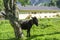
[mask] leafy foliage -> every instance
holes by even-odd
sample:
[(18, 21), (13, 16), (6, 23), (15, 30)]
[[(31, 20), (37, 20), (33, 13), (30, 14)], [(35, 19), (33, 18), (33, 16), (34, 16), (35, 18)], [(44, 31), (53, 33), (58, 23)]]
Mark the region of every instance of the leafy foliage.
[(60, 8), (60, 0), (51, 0), (51, 3), (50, 1), (49, 6), (56, 6)]
[(3, 0), (0, 0), (0, 11), (4, 9)]
[(60, 9), (60, 0), (59, 0), (55, 3), (57, 3), (57, 7), (59, 7)]
[(28, 0), (17, 0), (23, 5), (29, 5), (30, 3), (30, 1)]

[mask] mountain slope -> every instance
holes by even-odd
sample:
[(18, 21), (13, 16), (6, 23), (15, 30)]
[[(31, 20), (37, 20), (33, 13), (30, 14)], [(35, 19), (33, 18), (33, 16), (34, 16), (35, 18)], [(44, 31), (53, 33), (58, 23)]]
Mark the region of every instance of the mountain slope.
[(49, 0), (30, 0), (32, 6), (33, 5), (37, 5), (41, 3), (49, 3), (51, 1)]

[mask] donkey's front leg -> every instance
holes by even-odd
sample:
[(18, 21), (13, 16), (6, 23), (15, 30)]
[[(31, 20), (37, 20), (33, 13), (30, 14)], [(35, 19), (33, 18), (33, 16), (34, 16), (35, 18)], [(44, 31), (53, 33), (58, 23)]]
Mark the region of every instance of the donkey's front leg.
[(30, 37), (30, 29), (28, 29), (27, 32), (27, 37)]

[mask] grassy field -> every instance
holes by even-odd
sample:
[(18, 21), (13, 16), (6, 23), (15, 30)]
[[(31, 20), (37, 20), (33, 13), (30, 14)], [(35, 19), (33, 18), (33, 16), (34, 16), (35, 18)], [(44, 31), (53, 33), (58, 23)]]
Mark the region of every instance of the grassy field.
[[(60, 18), (52, 18), (54, 19), (51, 18), (49, 19), (39, 19), (39, 26), (38, 27), (34, 25), (33, 26), (31, 30), (31, 37), (27, 38), (26, 35), (26, 30), (23, 30), (23, 33), (26, 38), (26, 40), (60, 40)], [(17, 40), (15, 38), (13, 29), (9, 23), (9, 21), (7, 20), (0, 20), (0, 40)]]
[(52, 13), (60, 12), (60, 10), (20, 10), (20, 12), (45, 12), (43, 13), (48, 12), (54, 12)]

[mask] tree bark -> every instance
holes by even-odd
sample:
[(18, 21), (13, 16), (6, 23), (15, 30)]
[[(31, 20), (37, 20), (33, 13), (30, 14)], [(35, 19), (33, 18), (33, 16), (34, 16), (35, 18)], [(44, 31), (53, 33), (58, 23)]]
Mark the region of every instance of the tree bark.
[(21, 38), (23, 36), (21, 28), (18, 22), (18, 19), (16, 15), (16, 0), (3, 0), (5, 9), (5, 13), (7, 14), (3, 14), (5, 17), (6, 20), (7, 18), (10, 22), (14, 30), (16, 38)]

